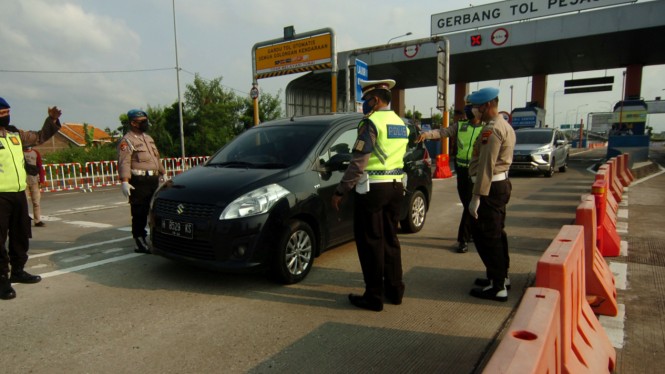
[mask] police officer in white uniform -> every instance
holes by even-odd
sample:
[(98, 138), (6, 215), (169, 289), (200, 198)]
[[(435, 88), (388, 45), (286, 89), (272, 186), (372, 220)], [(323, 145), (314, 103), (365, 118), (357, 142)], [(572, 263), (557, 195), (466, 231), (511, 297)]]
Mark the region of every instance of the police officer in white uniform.
[(361, 81), (364, 118), (358, 126), (358, 136), (352, 151), (353, 157), (332, 198), (332, 206), (338, 209), (343, 196), (355, 187), (354, 232), (359, 258), (365, 283), (365, 291), (363, 295), (349, 294), (349, 301), (357, 307), (380, 312), (383, 308), (383, 297), (393, 304), (401, 305), (405, 287), (402, 278), (401, 248), (397, 235), (398, 220), (405, 187), (402, 181), (404, 176), (403, 161), (407, 146), (409, 130), (401, 118), (390, 109), (391, 89), (396, 83), (392, 79), (378, 81)]
[(128, 198), (131, 205), (132, 225), (132, 233), (136, 244), (135, 253), (150, 253), (146, 238), (147, 233), (145, 229), (148, 217), (151, 198), (160, 183), (166, 180), (166, 172), (160, 161), (159, 152), (152, 137), (145, 133), (150, 125), (147, 115), (143, 110), (132, 109), (127, 114), (130, 125), (130, 129), (121, 140), (118, 145), (118, 172), (122, 183), (121, 187), (123, 195)]

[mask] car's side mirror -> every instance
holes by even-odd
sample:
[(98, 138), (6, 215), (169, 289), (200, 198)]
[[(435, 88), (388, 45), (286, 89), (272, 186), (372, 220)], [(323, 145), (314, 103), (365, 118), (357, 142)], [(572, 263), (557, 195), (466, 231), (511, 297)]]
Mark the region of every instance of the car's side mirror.
[(556, 145), (559, 146), (565, 145), (567, 143), (566, 140), (556, 140)]

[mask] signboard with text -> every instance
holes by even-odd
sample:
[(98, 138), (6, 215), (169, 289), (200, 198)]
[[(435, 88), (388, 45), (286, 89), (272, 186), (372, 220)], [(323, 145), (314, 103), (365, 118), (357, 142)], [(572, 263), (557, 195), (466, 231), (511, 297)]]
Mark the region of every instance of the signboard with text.
[(261, 78), (317, 70), (328, 69), (332, 67), (332, 35), (328, 33), (319, 35), (261, 47), (256, 49), (255, 54), (256, 73), (257, 78)]
[(368, 80), (368, 64), (361, 60), (357, 59), (355, 60), (356, 70), (355, 68), (356, 79), (356, 95), (355, 93), (356, 102), (362, 102), (362, 89), (359, 82), (361, 80)]
[(482, 27), (554, 15), (558, 14), (614, 5), (635, 2), (631, 0), (595, 0), (591, 1), (569, 0), (508, 0), (479, 6), (473, 6), (458, 10), (431, 15), (431, 36)]

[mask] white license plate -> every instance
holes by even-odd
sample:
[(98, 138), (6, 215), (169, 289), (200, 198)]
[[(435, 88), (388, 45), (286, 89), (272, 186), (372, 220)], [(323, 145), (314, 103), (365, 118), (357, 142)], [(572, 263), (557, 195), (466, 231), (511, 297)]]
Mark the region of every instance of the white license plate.
[(161, 224), (161, 232), (168, 235), (189, 239), (193, 239), (193, 223), (184, 222), (176, 221), (169, 219), (162, 219)]

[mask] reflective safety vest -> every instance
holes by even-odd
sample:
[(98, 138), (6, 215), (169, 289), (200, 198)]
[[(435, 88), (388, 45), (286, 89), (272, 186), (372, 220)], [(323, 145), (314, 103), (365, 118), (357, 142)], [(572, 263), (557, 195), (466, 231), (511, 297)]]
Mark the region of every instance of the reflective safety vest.
[(464, 167), (468, 167), (473, 153), (473, 145), (482, 130), (483, 126), (474, 126), (468, 121), (458, 121), (457, 140), (457, 144), (456, 165)]
[(377, 130), (377, 135), (376, 142), (366, 168), (370, 180), (399, 180), (403, 177), (404, 157), (408, 142), (409, 130), (402, 119), (391, 110), (380, 110), (373, 113), (369, 118), (375, 126)]
[(0, 137), (0, 192), (20, 192), (25, 190), (27, 185), (26, 178), (26, 174), (22, 144), (19, 133), (15, 132), (6, 132), (6, 137)]

